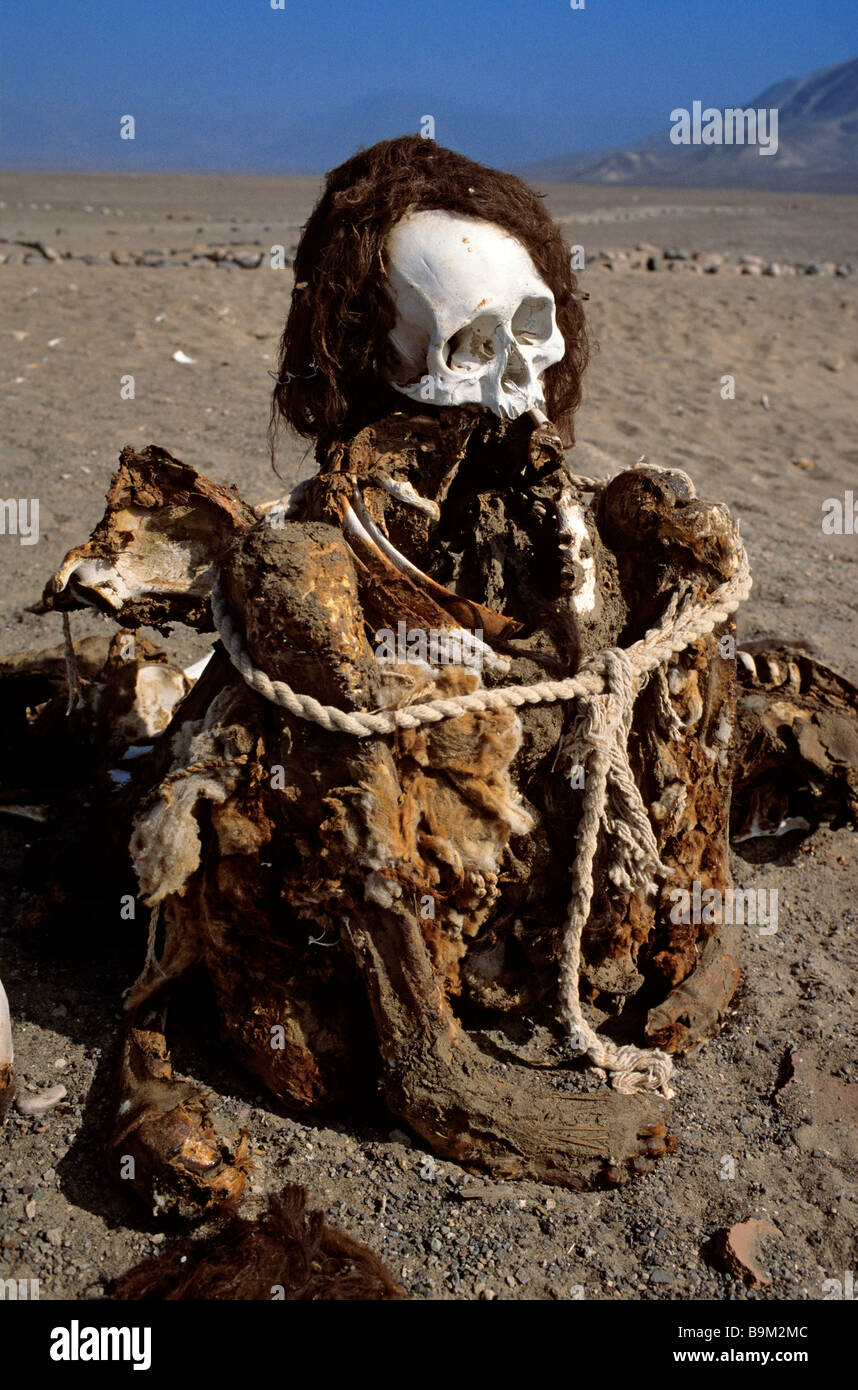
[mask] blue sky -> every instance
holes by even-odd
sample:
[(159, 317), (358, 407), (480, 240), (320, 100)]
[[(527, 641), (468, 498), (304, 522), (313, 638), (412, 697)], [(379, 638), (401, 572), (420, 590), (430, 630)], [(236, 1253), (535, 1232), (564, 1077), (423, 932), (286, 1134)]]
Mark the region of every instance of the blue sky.
[[(419, 129), (422, 115), (434, 115), (436, 140), (489, 163), (514, 167), (535, 159), (624, 143), (667, 127), (670, 110), (698, 99), (718, 107), (748, 100), (783, 77), (799, 76), (858, 56), (857, 0), (589, 0), (574, 11), (566, 0), (290, 0), (278, 11), (266, 0), (6, 0), (0, 27), (0, 163), (7, 168), (319, 172), (373, 140)], [(135, 115), (136, 139), (119, 141), (119, 123), (124, 114)]]

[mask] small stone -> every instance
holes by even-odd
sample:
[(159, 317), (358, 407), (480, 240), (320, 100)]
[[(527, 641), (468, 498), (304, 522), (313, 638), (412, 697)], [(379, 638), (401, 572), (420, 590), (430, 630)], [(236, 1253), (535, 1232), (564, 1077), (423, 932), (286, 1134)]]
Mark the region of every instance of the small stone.
[(424, 1160), (420, 1169), (419, 1174), (420, 1179), (425, 1182), (436, 1182), (438, 1177), (437, 1168), (434, 1158), (430, 1155), (427, 1155)]
[[(806, 457), (798, 457), (791, 460), (792, 465), (804, 471), (811, 471), (816, 467), (812, 460)], [(757, 1046), (760, 1046), (760, 1042), (757, 1038)]]
[(839, 357), (832, 359), (823, 359), (822, 366), (833, 373), (838, 373), (844, 370), (846, 364), (844, 358)]
[(685, 250), (677, 248), (666, 248), (663, 253), (663, 258), (670, 261), (675, 260), (681, 260), (683, 261), (691, 259), (690, 253)]
[(648, 271), (657, 271), (659, 268), (659, 262), (657, 256), (650, 255), (647, 260), (647, 265), (646, 267)]
[(62, 1234), (60, 1228), (51, 1228), (46, 1231), (45, 1234), (47, 1240), (52, 1247), (60, 1247), (62, 1243)]
[(661, 1268), (657, 1268), (650, 1271), (649, 1280), (650, 1283), (666, 1285), (673, 1283), (673, 1277), (671, 1273)]
[(807, 275), (817, 275), (821, 274), (821, 267), (819, 262), (811, 262), (805, 266), (804, 273)]
[(130, 265), (134, 263), (132, 256), (125, 250), (121, 248), (115, 248), (111, 253), (111, 261), (117, 265)]
[(771, 262), (765, 266), (762, 272), (764, 276), (777, 277), (781, 277), (781, 266), (777, 263)]

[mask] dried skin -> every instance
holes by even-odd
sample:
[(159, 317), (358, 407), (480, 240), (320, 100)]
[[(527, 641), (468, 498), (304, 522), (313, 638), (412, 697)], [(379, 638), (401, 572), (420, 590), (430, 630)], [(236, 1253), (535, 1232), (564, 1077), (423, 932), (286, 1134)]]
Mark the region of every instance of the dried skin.
[[(277, 711), (243, 690), (229, 719), (257, 745), (223, 795), (209, 796), (211, 830), (191, 856), (170, 899), (161, 969), (185, 968), (188, 942), (206, 959), (228, 1031), (245, 1061), (289, 1104), (315, 1108), (342, 1093), (337, 1081), (354, 1076), (355, 1036), (368, 1020), (341, 1006), (361, 978), (372, 1013), (389, 1105), (441, 1153), (511, 1176), (528, 1174), (576, 1184), (653, 1159), (640, 1135), (664, 1119), (658, 1098), (564, 1095), (531, 1068), (501, 1073), (460, 1025), (453, 1002), (535, 1012), (550, 1025), (577, 807), (560, 771), (551, 770), (568, 712), (555, 706), (479, 714), (379, 740), (334, 735)], [(609, 489), (598, 517), (582, 506), (589, 545), (569, 546), (570, 485), (552, 435), (487, 429), (477, 412), (447, 412), (438, 424), (402, 415), (362, 433), (303, 492), (304, 518), (278, 527), (261, 521), (224, 556), (222, 581), (231, 611), (241, 615), (252, 660), (270, 675), (346, 709), (382, 705), (397, 680), (401, 699), (410, 680), (422, 699), (477, 679), (453, 668), (435, 676), (376, 666), (368, 639), (378, 627), (396, 627), (407, 588), (408, 620), (459, 624), (463, 613), (457, 587), (495, 616), (492, 641), (510, 659), (509, 675), (483, 674), (487, 684), (571, 673), (584, 656), (643, 634), (680, 583), (694, 599), (722, 581), (736, 561), (727, 514), (683, 496), (682, 485), (630, 474)], [(674, 662), (669, 678), (675, 710), (688, 726), (681, 741), (667, 739), (645, 698), (636, 716), (632, 754), (648, 800), (662, 808), (660, 848), (682, 876), (726, 886), (726, 835), (733, 670), (707, 638)], [(586, 976), (595, 995), (625, 1003), (647, 979), (684, 986), (681, 1024), (660, 1023), (668, 1045), (688, 1045), (715, 1028), (737, 980), (734, 958), (720, 937), (721, 969), (710, 958), (706, 928), (673, 930), (663, 905), (616, 896), (600, 862), (596, 908), (586, 940)], [(356, 477), (373, 521), (433, 583), (403, 585), (342, 537), (337, 520)], [(169, 852), (177, 839), (144, 816), (135, 832), (138, 846)], [(594, 602), (576, 606), (586, 558), (593, 562)], [(329, 951), (304, 944), (312, 933), (342, 945)], [(320, 1007), (319, 969), (333, 1007)], [(642, 537), (631, 526), (638, 509), (646, 519)], [(410, 506), (409, 489), (432, 505)]]
[(770, 639), (744, 645), (740, 657), (739, 739), (743, 757), (737, 764), (733, 814), (733, 834), (739, 840), (813, 828), (823, 821), (858, 826), (858, 691), (851, 683), (818, 663), (806, 652)]
[[(669, 1149), (660, 1097), (565, 1092), (509, 1049), (505, 1068), (463, 1027), (458, 1009), (491, 1027), (506, 1013), (527, 1017), (557, 1039), (556, 980), (580, 802), (557, 755), (572, 712), (562, 703), (480, 713), (384, 738), (354, 739), (293, 717), (252, 693), (225, 661), (215, 658), (156, 750), (131, 844), (146, 898), (162, 905), (156, 947), (131, 996), (132, 1017), (192, 964), (203, 961), (215, 987), (225, 1032), (247, 1064), (290, 1106), (313, 1110), (368, 1090), (380, 1068), (388, 1105), (441, 1154), (508, 1176), (531, 1176), (575, 1186), (622, 1180)], [(628, 645), (659, 620), (672, 592), (700, 600), (734, 570), (738, 555), (728, 513), (689, 497), (681, 479), (639, 469), (614, 480), (595, 509), (574, 491), (555, 435), (523, 421), (507, 426), (468, 408), (428, 417), (402, 411), (329, 451), (289, 522), (260, 521), (236, 500), (228, 526), (219, 510), (206, 550), (219, 556), (223, 589), (253, 659), (266, 673), (341, 709), (368, 708), (471, 688), (478, 677), (462, 669), (379, 666), (372, 650), (379, 628), (478, 626), (510, 670), (483, 670), (486, 686), (573, 674), (582, 660), (612, 645)], [(674, 659), (637, 701), (631, 759), (675, 884), (725, 886), (735, 671), (720, 654), (717, 632)], [(641, 1036), (640, 993), (653, 1005), (646, 1028), (649, 1040), (684, 1049), (715, 1030), (736, 984), (735, 943), (720, 930), (672, 923), (665, 894), (655, 901), (611, 887), (603, 852), (597, 859), (594, 907), (584, 940), (584, 986), (589, 998)], [(203, 1115), (160, 1073), (161, 1110), (133, 1127), (159, 1183), (182, 1173), (184, 1136), (211, 1150), (211, 1177), (232, 1165), (214, 1146)], [(358, 502), (376, 530), (417, 569), (403, 572), (383, 549), (342, 532), (346, 506)], [(172, 498), (160, 492), (153, 512), (179, 534)], [(683, 723), (682, 738), (669, 737), (670, 712)], [(196, 477), (193, 496), (210, 496)], [(232, 545), (217, 550), (232, 525)]]
[(128, 627), (147, 625), (161, 629), (170, 622), (181, 622), (203, 631), (211, 630), (208, 599), (215, 567), (230, 541), (254, 524), (258, 516), (232, 489), (222, 488), (154, 445), (139, 453), (129, 445), (122, 451), (119, 468), (111, 482), (105, 515), (88, 542), (70, 552), (46, 587), (39, 611), (67, 610), (90, 605)]
[(190, 1083), (175, 1081), (164, 1036), (158, 1030), (131, 1026), (127, 1031), (121, 1055), (116, 1093), (118, 1108), (114, 1130), (108, 1148), (110, 1169), (153, 1204), (160, 1215), (175, 1211), (182, 1216), (196, 1218), (204, 1210), (219, 1207), (232, 1208), (238, 1204), (246, 1185), (248, 1162), (247, 1131), (242, 1130), (234, 1147), (217, 1138), (204, 1094)]

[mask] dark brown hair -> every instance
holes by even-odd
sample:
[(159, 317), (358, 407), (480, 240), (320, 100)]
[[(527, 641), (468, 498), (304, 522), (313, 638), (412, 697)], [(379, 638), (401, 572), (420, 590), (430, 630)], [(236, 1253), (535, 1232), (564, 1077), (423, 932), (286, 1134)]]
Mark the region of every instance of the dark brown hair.
[(277, 1195), (270, 1195), (266, 1210), (255, 1221), (233, 1216), (206, 1238), (184, 1237), (170, 1244), (162, 1257), (148, 1260), (132, 1269), (114, 1288), (114, 1297), (132, 1301), (225, 1300), (270, 1301), (278, 1287), (287, 1301), (343, 1300), (402, 1300), (406, 1295), (376, 1254), (345, 1233), (328, 1225), (322, 1212), (306, 1210), (306, 1191), (292, 1184)]
[(324, 192), (303, 231), (294, 266), (295, 283), (290, 310), (280, 344), (278, 378), (273, 394), (269, 435), (272, 449), (279, 421), (288, 422), (298, 434), (317, 440), (322, 449), (335, 440), (345, 438), (394, 409), (404, 409), (406, 399), (386, 385), (380, 374), (388, 351), (387, 339), (396, 315), (385, 287), (383, 248), (389, 231), (409, 211), (442, 209), (493, 222), (521, 241), (556, 299), (558, 324), (567, 344), (564, 358), (545, 372), (546, 404), (551, 420), (568, 443), (572, 443), (572, 416), (580, 401), (581, 379), (588, 357), (586, 329), (568, 246), (535, 192), (517, 176), (485, 167), (417, 135), (380, 142), (350, 158), (327, 176)]

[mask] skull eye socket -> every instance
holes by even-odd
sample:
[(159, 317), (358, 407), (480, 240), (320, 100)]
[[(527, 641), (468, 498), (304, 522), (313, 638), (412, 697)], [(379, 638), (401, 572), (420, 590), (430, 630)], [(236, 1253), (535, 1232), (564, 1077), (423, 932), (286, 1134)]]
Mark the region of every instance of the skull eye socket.
[(511, 326), (513, 334), (517, 342), (523, 345), (543, 343), (551, 337), (553, 330), (553, 303), (545, 297), (529, 297), (523, 300), (513, 317)]
[(446, 343), (443, 354), (446, 366), (451, 370), (470, 371), (481, 369), (496, 356), (497, 348), (495, 337), (498, 326), (497, 318), (481, 315), (455, 333)]

